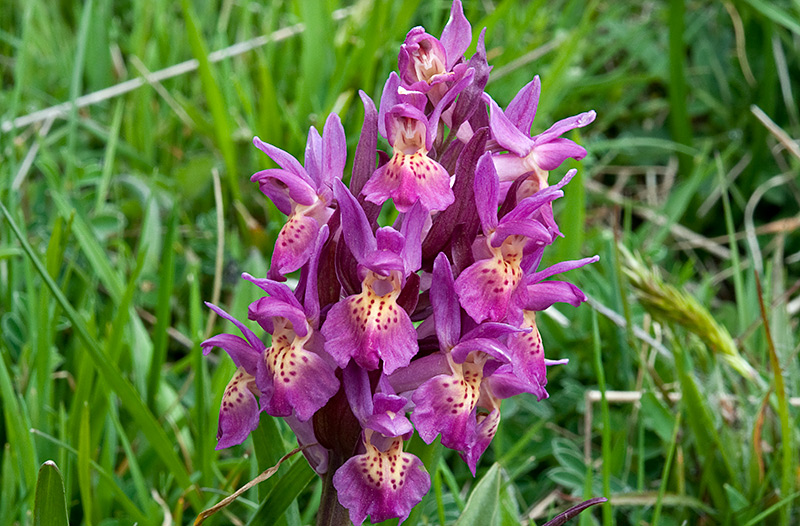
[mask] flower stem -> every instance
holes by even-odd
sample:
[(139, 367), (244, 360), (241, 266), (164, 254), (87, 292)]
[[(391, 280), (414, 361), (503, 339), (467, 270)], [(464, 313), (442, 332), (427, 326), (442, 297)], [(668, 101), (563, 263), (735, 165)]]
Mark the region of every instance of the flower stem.
[(335, 450), (331, 450), (329, 460), (328, 470), (323, 480), (323, 485), (319, 509), (317, 515), (316, 526), (351, 526), (348, 511), (339, 503), (337, 493), (332, 480), (334, 474), (344, 461), (343, 456)]

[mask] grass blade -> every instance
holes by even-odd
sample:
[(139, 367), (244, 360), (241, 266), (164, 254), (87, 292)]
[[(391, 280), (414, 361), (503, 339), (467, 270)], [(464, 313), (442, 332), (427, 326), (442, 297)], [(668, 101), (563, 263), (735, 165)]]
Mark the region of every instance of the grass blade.
[(33, 521), (34, 526), (68, 526), (65, 490), (62, 476), (55, 463), (47, 460), (40, 468), (36, 488)]
[(119, 397), (123, 405), (129, 412), (158, 455), (181, 487), (186, 491), (192, 506), (198, 509), (202, 506), (198, 494), (192, 490), (193, 486), (186, 468), (182, 463), (172, 446), (172, 442), (159, 423), (143, 402), (133, 386), (127, 379), (102, 351), (101, 346), (92, 337), (83, 319), (51, 278), (5, 206), (0, 203), (0, 209), (5, 217), (26, 253), (40, 275), (70, 320), (77, 335), (83, 342), (88, 355), (100, 374)]

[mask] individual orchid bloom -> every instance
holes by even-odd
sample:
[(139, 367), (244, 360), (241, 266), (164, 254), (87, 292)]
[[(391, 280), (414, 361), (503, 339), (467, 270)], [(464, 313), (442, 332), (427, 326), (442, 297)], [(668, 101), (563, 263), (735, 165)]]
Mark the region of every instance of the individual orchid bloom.
[(479, 412), (482, 385), (487, 364), (491, 359), (496, 364), (509, 363), (510, 353), (499, 338), (519, 332), (517, 328), (506, 324), (490, 322), (479, 325), (465, 335), (461, 335), (460, 309), (454, 290), (455, 285), (449, 262), (444, 254), (440, 254), (434, 262), (433, 279), (430, 294), (437, 334), (441, 351), (446, 354), (447, 370), (426, 380), (416, 389), (412, 398), (415, 407), (411, 417), (420, 436), (426, 443), (430, 443), (441, 433), (443, 446), (462, 452), (474, 474), (478, 459), (493, 435), (499, 413), (486, 420), (486, 414)]
[(226, 351), (237, 366), (237, 370), (223, 392), (217, 435), (217, 450), (242, 443), (252, 431), (258, 427), (260, 409), (255, 397), (261, 394), (257, 387), (255, 378), (257, 374), (258, 366), (265, 349), (263, 342), (249, 329), (240, 322), (218, 307), (206, 301), (206, 305), (223, 318), (231, 322), (241, 331), (245, 338), (230, 334), (219, 334), (202, 342), (201, 347), (206, 355), (215, 347), (219, 347)]
[(253, 143), (282, 168), (259, 171), (250, 180), (258, 182), (261, 190), (288, 218), (277, 237), (268, 275), (270, 279), (283, 281), (285, 274), (298, 270), (310, 259), (320, 227), (327, 222), (333, 212), (331, 206), (333, 179), (341, 180), (346, 160), (346, 140), (341, 122), (337, 114), (331, 114), (326, 121), (322, 136), (312, 127), (309, 133), (304, 167), (290, 154), (255, 137)]
[(500, 321), (505, 319), (511, 302), (519, 302), (518, 287), (522, 280), (527, 261), (535, 249), (552, 243), (554, 234), (544, 223), (535, 217), (536, 211), (564, 194), (560, 189), (572, 178), (573, 172), (568, 173), (559, 184), (545, 189), (518, 202), (515, 208), (498, 220), (497, 208), (499, 193), (499, 182), (491, 157), (491, 153), (487, 152), (480, 159), (476, 168), (474, 184), (476, 203), (483, 233), (473, 245), (476, 261), (461, 273), (455, 283), (455, 289), (463, 308), (478, 324), (485, 319)]
[(367, 371), (351, 361), (343, 371), (343, 383), (346, 395), (352, 411), (364, 429), (370, 429), (386, 436), (407, 436), (409, 439), (414, 428), (406, 415), (406, 407), (409, 403), (405, 397), (396, 395), (386, 375), (381, 374), (376, 391), (372, 392)]
[(268, 279), (257, 279), (245, 273), (243, 278), (253, 282), (269, 294), (250, 305), (248, 316), (272, 335), (272, 344), (262, 354), (257, 366), (256, 383), (262, 394), (262, 409), (272, 416), (289, 416), (294, 414), (301, 423), (308, 420), (339, 390), (339, 382), (334, 372), (335, 367), (313, 349), (321, 347), (317, 334), (308, 322), (305, 311), (290, 289), (284, 284)]
[(340, 182), (335, 183), (334, 192), (341, 211), (343, 238), (358, 262), (362, 276), (362, 291), (337, 302), (330, 310), (321, 330), (326, 339), (325, 349), (341, 368), (345, 368), (352, 357), (358, 365), (368, 370), (378, 369), (382, 360), (384, 373), (390, 374), (398, 368), (407, 366), (418, 350), (417, 335), (408, 314), (397, 302), (407, 275), (419, 268), (421, 260), (421, 231), (428, 214), (420, 205), (415, 205), (404, 217), (403, 225), (400, 232), (390, 227), (379, 228), (374, 236), (363, 210), (347, 188)]
[(405, 88), (430, 94), (434, 103), (438, 102), (447, 90), (446, 82), (456, 81), (460, 72), (452, 71), (462, 58), (472, 39), (471, 27), (464, 15), (461, 0), (453, 0), (450, 17), (439, 40), (426, 32), (423, 28), (418, 26), (410, 30), (401, 46), (398, 58), (398, 69)]
[(428, 155), (436, 138), (441, 113), (471, 81), (474, 71), (470, 69), (460, 81), (456, 83), (438, 103), (429, 117), (423, 112), (425, 101), (420, 99), (417, 92), (410, 92), (401, 87), (399, 78), (393, 73), (385, 86), (379, 117), (379, 126), (383, 122), (380, 130), (386, 137), (393, 149), (393, 154), (390, 160), (376, 170), (364, 186), (362, 192), (368, 201), (380, 205), (391, 198), (399, 212), (407, 212), (416, 202), (420, 202), (426, 210), (444, 210), (455, 200), (450, 184), (450, 175), (444, 167)]
[(490, 128), (494, 139), (502, 150), (508, 153), (496, 153), (493, 158), (504, 193), (513, 182), (526, 173), (530, 173), (526, 184), (521, 186), (518, 195), (519, 200), (548, 186), (548, 172), (558, 167), (568, 158), (580, 160), (586, 156), (586, 151), (583, 147), (568, 139), (560, 136), (573, 129), (586, 126), (595, 120), (596, 114), (593, 110), (559, 121), (541, 134), (530, 137), (530, 130), (536, 111), (541, 87), (539, 77), (537, 76), (522, 89), (512, 101), (504, 113), (490, 96), (484, 95), (490, 107)]
[(430, 478), (419, 458), (409, 453), (403, 452), (403, 437), (385, 437), (368, 428), (364, 433), (363, 442), (366, 452), (351, 457), (337, 470), (333, 477), (333, 484), (338, 493), (339, 502), (349, 510), (350, 519), (355, 526), (360, 526), (369, 514), (372, 523), (376, 523), (392, 518), (399, 518), (400, 525), (409, 515), (413, 507), (420, 502), (430, 489)]

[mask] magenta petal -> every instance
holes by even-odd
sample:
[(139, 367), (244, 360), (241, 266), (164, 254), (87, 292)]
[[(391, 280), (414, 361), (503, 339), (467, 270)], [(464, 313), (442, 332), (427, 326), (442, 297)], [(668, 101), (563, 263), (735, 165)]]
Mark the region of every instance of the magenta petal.
[(404, 269), (406, 274), (417, 271), (421, 266), (422, 262), (421, 243), (422, 231), (426, 220), (430, 217), (429, 213), (421, 203), (417, 203), (405, 214), (401, 228), (401, 232), (405, 242), (400, 252), (404, 263)]
[(376, 241), (362, 207), (340, 180), (334, 180), (334, 195), (341, 211), (342, 221), (342, 233), (347, 246), (359, 263), (366, 264), (369, 255), (377, 249)]
[(446, 52), (446, 70), (450, 71), (456, 63), (463, 55), (469, 46), (472, 37), (471, 26), (464, 15), (463, 11), (463, 7), (460, 0), (454, 0), (451, 9), (450, 17), (442, 33), (440, 40)]
[(365, 421), (365, 427), (377, 431), (387, 437), (398, 437), (411, 433), (413, 430), (412, 424), (405, 415), (405, 407), (407, 403), (406, 399), (400, 396), (381, 393), (374, 394), (374, 413)]
[(577, 160), (581, 160), (586, 156), (586, 152), (585, 148), (566, 138), (557, 138), (541, 144), (537, 144), (534, 148), (534, 162), (542, 169), (547, 171), (554, 170), (560, 166), (566, 159), (573, 158)]
[(534, 146), (534, 142), (530, 137), (519, 130), (507, 117), (495, 102), (490, 97), (489, 101), (490, 107), (490, 126), (494, 139), (505, 149), (515, 154), (520, 157), (526, 157)]
[(496, 433), (500, 418), (500, 410), (494, 409), (488, 414), (478, 414), (477, 419), (476, 434), (475, 438), (465, 451), (461, 453), (461, 457), (467, 464), (473, 476), (475, 476), (477, 464), (480, 458), (490, 444)]
[(502, 362), (507, 363), (511, 362), (510, 352), (506, 346), (497, 339), (483, 338), (475, 338), (467, 340), (463, 340), (450, 351), (454, 362), (459, 363), (463, 363), (468, 357), (470, 353), (477, 351), (485, 353)]
[(440, 253), (434, 262), (433, 271), (433, 279), (430, 291), (430, 300), (433, 310), (436, 331), (440, 348), (446, 351), (455, 346), (459, 339), (461, 330), (460, 317), (460, 308), (455, 292), (455, 284), (449, 261), (444, 253)]
[(500, 247), (505, 239), (512, 235), (522, 236), (535, 243), (542, 244), (549, 244), (553, 242), (553, 236), (549, 230), (540, 221), (533, 219), (526, 219), (506, 221), (504, 217), (491, 238), (491, 245), (494, 247)]
[(332, 185), (332, 179), (337, 178), (341, 179), (344, 169), (347, 157), (345, 132), (338, 114), (332, 113), (327, 119), (325, 124), (323, 136), (322, 163), (322, 182), (330, 186)]
[(241, 277), (246, 280), (256, 285), (272, 297), (276, 298), (285, 303), (287, 303), (301, 311), (304, 309), (295, 296), (291, 289), (285, 284), (280, 282), (268, 279), (256, 278), (248, 273), (244, 272)]
[(220, 308), (214, 305), (209, 302), (205, 302), (205, 305), (215, 312), (218, 315), (234, 324), (243, 334), (249, 343), (254, 349), (263, 350), (265, 347), (262, 341), (248, 328), (238, 320)]
[(576, 269), (599, 260), (599, 256), (595, 255), (595, 256), (578, 260), (563, 261), (531, 274), (529, 278), (526, 278), (526, 282), (531, 283), (538, 282), (554, 275)]
[(540, 311), (552, 306), (556, 302), (564, 302), (576, 307), (581, 303), (586, 301), (586, 296), (578, 287), (570, 283), (561, 281), (547, 281), (528, 285), (525, 290), (525, 298), (522, 306), (525, 310)]
[(267, 192), (273, 187), (281, 188), (281, 186), (286, 188), (292, 201), (303, 205), (310, 206), (316, 201), (317, 195), (314, 187), (308, 184), (306, 180), (296, 175), (289, 171), (280, 169), (268, 169), (257, 172), (251, 177), (251, 181), (258, 182), (263, 192), (271, 198), (271, 194)]
[(351, 358), (367, 370), (378, 369), (380, 359), (384, 361), (383, 369), (386, 374), (390, 374), (399, 368), (407, 366), (418, 350), (416, 331), (406, 312), (396, 304), (394, 299), (379, 296), (369, 290), (349, 297), (333, 305), (322, 328), (322, 332), (326, 339), (325, 349), (334, 359), (340, 367), (345, 367)]
[(273, 416), (289, 416), (294, 411), (299, 421), (307, 421), (339, 390), (339, 382), (331, 366), (317, 354), (303, 348), (306, 338), (296, 338), (289, 340), (294, 335), (291, 330), (273, 337), (273, 346), (264, 353), (264, 358), (260, 364), (257, 379), (258, 388), (263, 392), (262, 403), (264, 411)]
[(269, 277), (273, 279), (280, 278), (286, 274), (297, 270), (308, 261), (313, 253), (316, 239), (320, 226), (314, 218), (302, 215), (292, 215), (281, 229), (276, 241), (269, 273)]
[(402, 81), (396, 72), (391, 72), (384, 86), (380, 102), (378, 118), (377, 122), (380, 135), (388, 139), (386, 124), (386, 115), (393, 106), (397, 105), (397, 93)]
[(321, 254), (322, 250), (329, 235), (329, 226), (326, 224), (321, 227), (317, 238), (315, 247), (308, 270), (308, 277), (306, 282), (304, 302), (307, 319), (314, 329), (317, 329), (320, 315), (320, 306), (318, 284), (318, 272)]
[(411, 417), (419, 435), (427, 444), (433, 443), (437, 435), (442, 434), (442, 445), (455, 450), (465, 450), (475, 437), (475, 409), (480, 392), (480, 378), (475, 381), (471, 375), (467, 379), (454, 374), (437, 375), (419, 386), (412, 397), (415, 407)]
[(229, 334), (219, 334), (208, 339), (201, 343), (204, 354), (208, 354), (213, 347), (218, 347), (226, 351), (233, 361), (236, 366), (244, 369), (249, 375), (256, 375), (257, 366), (261, 353), (252, 347), (247, 341), (240, 337)]
[(542, 143), (550, 141), (566, 132), (579, 127), (583, 127), (593, 122), (596, 117), (595, 110), (582, 113), (578, 115), (566, 118), (559, 121), (552, 125), (549, 129), (533, 138), (534, 144), (538, 146)]
[(255, 382), (253, 376), (247, 374), (241, 366), (226, 387), (222, 399), (217, 436), (218, 442), (216, 448), (218, 450), (242, 443), (252, 431), (258, 427), (259, 417), (258, 403), (250, 388), (255, 388)]
[(263, 297), (250, 304), (248, 311), (248, 318), (257, 322), (266, 331), (272, 333), (274, 329), (275, 318), (285, 318), (291, 322), (296, 332), (302, 337), (306, 336), (308, 329), (305, 314), (302, 310), (289, 303), (287, 303), (276, 297)]
[(444, 210), (455, 200), (450, 184), (450, 175), (441, 165), (421, 152), (407, 155), (397, 151), (389, 162), (378, 168), (362, 190), (368, 201), (379, 205), (391, 197), (397, 209), (402, 212), (408, 212), (418, 200), (428, 210)]
[(294, 433), (297, 438), (298, 444), (302, 446), (310, 446), (303, 450), (303, 454), (311, 466), (320, 475), (327, 473), (328, 461), (328, 450), (319, 444), (313, 428), (313, 421), (300, 422), (295, 416), (284, 417), (286, 422)]
[(476, 168), (474, 182), (474, 188), (475, 202), (482, 227), (484, 235), (488, 236), (498, 225), (497, 211), (499, 196), (499, 184), (498, 175), (493, 162), (492, 156), (491, 152), (487, 152), (480, 157)]
[(322, 155), (322, 138), (316, 128), (312, 126), (309, 129), (304, 156), (304, 168), (310, 177), (314, 182), (315, 188), (319, 188), (323, 174)]
[(278, 165), (285, 170), (290, 172), (305, 181), (309, 186), (313, 187), (314, 183), (305, 170), (293, 156), (286, 152), (270, 144), (261, 141), (258, 137), (254, 137), (253, 141), (254, 145), (265, 153)]
[(395, 439), (385, 453), (368, 443), (366, 454), (353, 456), (338, 469), (333, 478), (333, 482), (338, 494), (339, 502), (349, 510), (350, 519), (355, 526), (360, 526), (369, 514), (372, 523), (376, 523), (393, 518), (399, 518), (401, 523), (407, 518), (413, 507), (421, 501), (430, 488), (430, 478), (421, 461), (416, 456), (402, 452), (402, 439)]
[(493, 321), (500, 321), (505, 319), (509, 303), (521, 278), (521, 270), (517, 267), (506, 263), (501, 259), (497, 257), (477, 261), (461, 273), (455, 281), (455, 289), (461, 305), (478, 324), (487, 318)]
[(536, 75), (533, 80), (521, 89), (510, 103), (505, 112), (506, 117), (524, 134), (529, 134), (536, 112), (539, 100), (541, 88), (541, 83), (538, 75)]
[(514, 374), (519, 378), (535, 386), (545, 387), (546, 383), (546, 370), (544, 352), (541, 336), (536, 326), (534, 317), (529, 313), (525, 314), (526, 325), (533, 327), (530, 333), (521, 333), (510, 335), (508, 339), (508, 347), (512, 355), (512, 366)]

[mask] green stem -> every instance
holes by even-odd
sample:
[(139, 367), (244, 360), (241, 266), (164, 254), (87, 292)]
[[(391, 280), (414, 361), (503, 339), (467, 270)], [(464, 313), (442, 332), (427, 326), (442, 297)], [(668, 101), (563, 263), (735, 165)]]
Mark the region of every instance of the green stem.
[(317, 515), (316, 526), (351, 526), (348, 511), (339, 502), (337, 493), (332, 480), (334, 474), (343, 463), (344, 459), (341, 454), (335, 451), (330, 451), (328, 470), (323, 481), (322, 491), (319, 509)]

